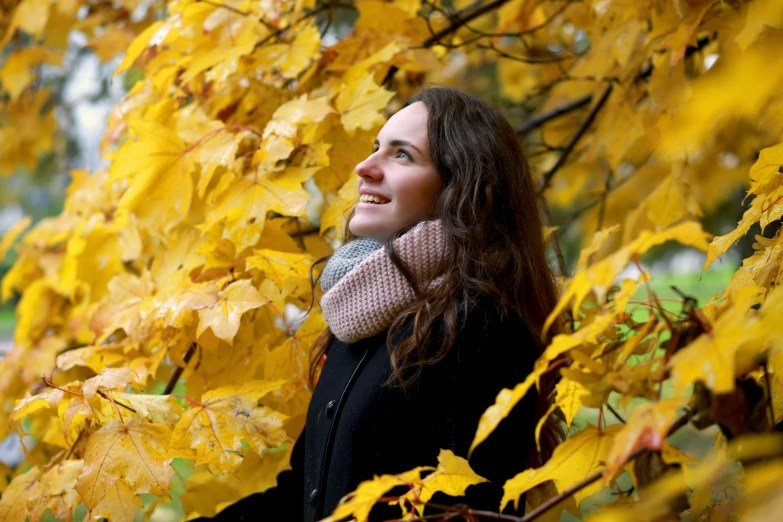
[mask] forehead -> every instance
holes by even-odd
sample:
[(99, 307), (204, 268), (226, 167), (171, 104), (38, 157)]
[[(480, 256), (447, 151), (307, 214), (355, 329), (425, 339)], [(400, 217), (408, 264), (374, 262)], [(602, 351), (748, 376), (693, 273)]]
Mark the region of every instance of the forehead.
[(381, 130), (378, 136), (380, 141), (383, 142), (394, 139), (401, 139), (410, 141), (423, 150), (427, 150), (428, 146), (427, 129), (427, 120), (428, 114), (425, 105), (421, 102), (416, 102), (395, 113), (387, 122)]

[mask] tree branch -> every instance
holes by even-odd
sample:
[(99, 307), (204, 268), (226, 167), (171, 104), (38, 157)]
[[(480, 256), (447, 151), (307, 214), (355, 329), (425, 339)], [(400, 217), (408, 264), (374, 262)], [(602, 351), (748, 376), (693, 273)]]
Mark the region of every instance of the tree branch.
[(556, 163), (541, 179), (538, 190), (542, 194), (549, 186), (553, 177), (562, 166), (579, 140), (587, 130), (595, 119), (598, 113), (604, 105), (613, 89), (613, 85), (609, 84), (605, 90), (601, 97), (593, 108), (580, 128), (572, 137), (570, 141)]
[(438, 43), (440, 39), (455, 32), (461, 27), (478, 17), (500, 7), (510, 0), (494, 0), (494, 1), (478, 8), (462, 17), (455, 20), (448, 26), (441, 30), (433, 34), (422, 43), (422, 47), (430, 47)]
[[(185, 368), (180, 366), (178, 366), (172, 375), (162, 395), (169, 395), (173, 390), (177, 382), (181, 376)], [(189, 363), (196, 350), (197, 343), (192, 343), (185, 355), (183, 359), (186, 365)]]
[[(530, 522), (536, 519), (563, 500), (600, 479), (603, 475), (603, 470), (594, 473), (538, 506), (538, 507), (520, 519), (520, 522)], [(697, 413), (696, 410), (690, 410), (677, 420), (669, 429), (666, 436), (667, 438), (673, 434), (688, 423), (693, 417)], [(643, 452), (648, 450), (642, 446), (632, 453), (628, 458), (628, 462), (638, 457)]]
[(523, 135), (531, 130), (559, 117), (590, 103), (592, 100), (592, 95), (587, 95), (565, 104), (550, 111), (532, 118), (523, 123), (515, 132), (519, 135)]
[[(453, 33), (469, 22), (484, 14), (502, 6), (510, 0), (495, 0), (468, 13), (463, 16), (454, 18), (448, 26), (441, 30), (434, 33), (423, 42), (418, 48), (428, 48), (439, 43), (440, 39)], [(398, 70), (398, 66), (392, 65), (381, 83), (382, 86), (387, 86), (391, 83), (391, 79)]]

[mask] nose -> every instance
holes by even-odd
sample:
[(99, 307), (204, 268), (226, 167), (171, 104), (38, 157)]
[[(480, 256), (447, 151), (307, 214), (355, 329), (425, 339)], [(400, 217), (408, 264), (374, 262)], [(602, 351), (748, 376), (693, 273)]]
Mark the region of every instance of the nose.
[(356, 165), (355, 170), (358, 176), (362, 178), (368, 178), (379, 179), (383, 173), (374, 158), (374, 152), (363, 161)]

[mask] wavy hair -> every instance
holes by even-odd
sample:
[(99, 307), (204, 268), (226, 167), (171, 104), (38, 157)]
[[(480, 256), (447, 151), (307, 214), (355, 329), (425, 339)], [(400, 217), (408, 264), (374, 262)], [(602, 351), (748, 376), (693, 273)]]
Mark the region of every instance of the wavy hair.
[[(388, 329), (387, 340), (393, 373), (388, 383), (407, 387), (418, 377), (425, 366), (441, 361), (451, 350), (460, 328), (460, 303), (466, 307), (472, 296), (487, 296), (500, 305), (501, 319), (513, 313), (525, 323), (536, 343), (533, 359), (537, 358), (562, 327), (562, 320), (550, 328), (544, 339), (539, 338), (544, 322), (558, 301), (554, 277), (548, 264), (535, 186), (527, 160), (514, 130), (505, 118), (484, 101), (457, 89), (439, 84), (428, 84), (419, 88), (403, 107), (422, 101), (428, 110), (427, 130), (431, 158), (444, 183), (436, 203), (435, 218), (441, 218), (445, 236), (451, 247), (450, 258), (445, 261), (445, 283), (423, 293), (419, 292), (416, 282), (394, 251), (393, 241), (411, 229), (413, 224), (395, 232), (383, 245), (387, 254), (416, 292), (417, 300), (397, 316)], [(541, 433), (541, 452), (528, 457), (533, 465), (541, 465), (564, 438), (562, 413), (557, 409), (546, 421)], [(311, 386), (334, 335), (328, 327), (312, 345), (309, 375)], [(536, 407), (538, 419), (549, 409), (557, 374), (550, 372), (541, 379)], [(409, 318), (413, 318), (413, 333), (394, 347), (392, 342)], [(355, 213), (355, 206), (346, 217), (345, 242), (357, 238), (350, 232), (349, 224)], [(314, 267), (332, 256), (325, 256), (315, 262), (309, 271), (315, 303)], [(440, 340), (440, 346), (430, 346), (431, 339)]]

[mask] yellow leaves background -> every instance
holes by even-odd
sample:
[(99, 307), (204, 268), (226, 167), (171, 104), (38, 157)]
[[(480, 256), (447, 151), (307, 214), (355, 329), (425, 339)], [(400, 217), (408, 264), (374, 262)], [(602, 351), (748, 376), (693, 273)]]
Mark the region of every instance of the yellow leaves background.
[[(1, 479), (0, 520), (40, 520), (45, 510), (66, 520), (81, 501), (94, 517), (133, 521), (145, 492), (159, 496), (143, 517), (169, 507), (173, 483), (181, 482), (184, 516), (213, 515), (238, 499), (273, 486), (303, 425), (311, 390), (307, 376), (309, 347), (327, 326), (317, 306), (303, 319), (312, 301), (309, 269), (342, 242), (345, 217), (357, 200), (355, 165), (367, 155), (384, 120), (424, 81), (443, 80), (495, 102), (519, 130), (537, 178), (550, 172), (539, 197), (556, 218), (547, 224), (548, 237), (569, 247), (574, 269), (560, 272), (562, 295), (544, 330), (564, 316), (568, 327), (554, 337), (529, 374), (486, 406), (470, 449), (480, 445), (548, 371), (562, 375), (553, 398), (572, 433), (544, 466), (521, 471), (504, 485), (503, 506), (563, 491), (592, 476), (594, 481), (562, 499), (571, 511), (627, 470), (640, 496), (622, 495), (596, 518), (633, 516), (639, 520), (683, 511), (720, 513), (695, 477), (716, 477), (743, 454), (739, 441), (697, 461), (665, 440), (681, 418), (749, 436), (783, 419), (780, 311), (783, 244), (776, 227), (783, 213), (782, 72), (783, 14), (777, 1), (548, 2), (515, 0), (492, 6), (487, 2), (424, 3), (363, 1), (348, 5), (325, 2), (172, 1), (131, 19), (117, 14), (135, 12), (142, 2), (8, 1), (0, 17), (4, 53), (0, 73), (0, 177), (9, 178), (20, 165), (32, 170), (54, 143), (53, 94), (41, 82), (41, 67), (62, 64), (68, 31), (81, 30), (102, 62), (126, 52), (116, 71), (139, 77), (110, 117), (100, 148), (107, 165), (92, 172), (73, 170), (62, 213), (34, 224), (25, 218), (0, 240), (0, 259), (16, 244), (17, 259), (0, 284), (3, 301), (19, 296), (14, 347), (0, 364), (0, 439), (14, 429), (27, 436), (26, 460)], [(652, 292), (642, 258), (666, 243), (706, 253), (706, 270), (758, 223), (761, 233), (722, 295), (700, 307), (683, 297), (672, 311)], [(395, 486), (409, 486), (396, 503), (407, 516), (431, 514), (426, 503), (437, 490), (455, 496), (483, 480), (470, 470), (469, 462), (443, 449), (436, 468), (420, 467), (398, 476), (380, 476), (359, 486), (330, 517), (364, 520), (375, 503)], [(751, 518), (771, 512), (781, 471), (776, 459), (767, 467), (746, 462), (748, 501), (739, 508)], [(710, 217), (747, 186), (747, 209), (733, 230), (719, 230)], [(720, 411), (726, 403), (749, 415), (747, 422), (730, 421)], [(191, 473), (173, 480), (172, 460), (189, 463)], [(598, 411), (598, 421), (584, 428), (579, 414), (589, 407)], [(342, 11), (352, 11), (351, 31), (336, 33)], [(757, 454), (780, 455), (772, 442)]]

